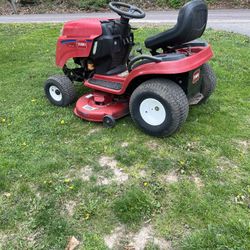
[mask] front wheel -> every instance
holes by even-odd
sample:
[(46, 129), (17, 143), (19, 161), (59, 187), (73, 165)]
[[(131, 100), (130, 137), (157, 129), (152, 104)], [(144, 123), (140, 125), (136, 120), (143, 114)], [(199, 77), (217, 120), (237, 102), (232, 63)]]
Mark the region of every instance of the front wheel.
[(53, 76), (49, 77), (44, 86), (45, 93), (50, 102), (54, 104), (55, 105), (64, 107), (70, 105), (75, 100), (75, 96), (76, 96), (74, 87), (72, 82), (67, 76), (63, 75), (55, 75), (57, 76)]
[(107, 128), (113, 128), (114, 127), (116, 122), (115, 123), (115, 119), (111, 116), (109, 115), (105, 115), (107, 116), (104, 116), (103, 121), (103, 126)]
[(155, 136), (168, 136), (176, 132), (185, 121), (188, 115), (189, 107), (187, 98), (183, 90), (174, 82), (170, 80), (164, 79), (151, 79), (141, 84), (132, 94), (130, 101), (130, 111), (132, 118), (137, 125), (146, 133)]

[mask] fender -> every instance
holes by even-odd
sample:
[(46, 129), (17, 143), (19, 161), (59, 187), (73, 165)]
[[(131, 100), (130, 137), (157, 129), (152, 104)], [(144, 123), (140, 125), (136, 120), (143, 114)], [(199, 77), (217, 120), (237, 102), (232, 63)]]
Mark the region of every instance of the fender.
[(175, 61), (170, 61), (155, 63), (155, 62), (144, 64), (139, 66), (133, 70), (131, 72), (127, 77), (123, 84), (123, 86), (121, 90), (121, 94), (123, 94), (126, 90), (129, 85), (133, 82), (133, 80), (141, 76), (150, 75), (170, 75), (179, 74), (191, 71), (198, 68), (208, 61), (213, 57), (213, 53), (210, 45), (206, 46), (208, 47), (195, 47), (191, 48), (193, 54), (192, 55), (182, 59)]
[[(122, 87), (118, 90), (111, 89), (102, 87), (102, 86), (93, 85), (86, 80), (84, 83), (85, 86), (90, 88), (109, 93), (117, 95), (121, 95), (125, 93), (129, 85), (133, 84), (134, 80), (140, 77), (150, 75), (162, 76), (182, 74), (183, 73), (189, 72), (198, 68), (204, 64), (208, 61), (213, 57), (213, 53), (210, 45), (204, 47), (194, 47), (190, 48), (192, 55), (185, 58), (174, 61), (163, 61), (158, 63), (154, 62), (141, 65), (134, 69), (128, 74), (110, 75), (112, 76), (94, 74), (93, 79), (102, 80), (112, 82), (120, 83)], [(183, 53), (183, 48), (179, 50)]]

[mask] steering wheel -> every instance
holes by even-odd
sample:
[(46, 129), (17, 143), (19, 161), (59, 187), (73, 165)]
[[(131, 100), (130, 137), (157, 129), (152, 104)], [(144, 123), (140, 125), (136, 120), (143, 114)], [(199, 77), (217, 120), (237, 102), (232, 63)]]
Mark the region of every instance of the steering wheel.
[(137, 7), (132, 5), (120, 2), (110, 2), (109, 5), (110, 9), (117, 13), (118, 14), (122, 17), (126, 19), (134, 18), (139, 19), (144, 18), (146, 14), (145, 13), (144, 11)]

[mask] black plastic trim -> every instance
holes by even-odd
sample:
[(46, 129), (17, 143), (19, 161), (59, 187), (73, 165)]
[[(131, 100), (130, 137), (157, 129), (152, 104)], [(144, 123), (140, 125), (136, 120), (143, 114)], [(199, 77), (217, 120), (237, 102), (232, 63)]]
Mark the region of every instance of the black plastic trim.
[(87, 81), (91, 84), (103, 87), (108, 89), (119, 90), (122, 88), (122, 84), (117, 82), (111, 82), (103, 80), (95, 79), (90, 79)]

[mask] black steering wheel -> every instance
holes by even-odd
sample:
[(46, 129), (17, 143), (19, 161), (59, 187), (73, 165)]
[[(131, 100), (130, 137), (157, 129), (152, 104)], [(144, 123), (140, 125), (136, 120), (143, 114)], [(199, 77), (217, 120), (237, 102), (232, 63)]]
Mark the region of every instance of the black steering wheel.
[(120, 2), (110, 2), (109, 5), (110, 9), (117, 13), (118, 14), (123, 18), (127, 19), (134, 18), (139, 19), (144, 18), (146, 14), (145, 13), (144, 11), (137, 7), (132, 5)]

